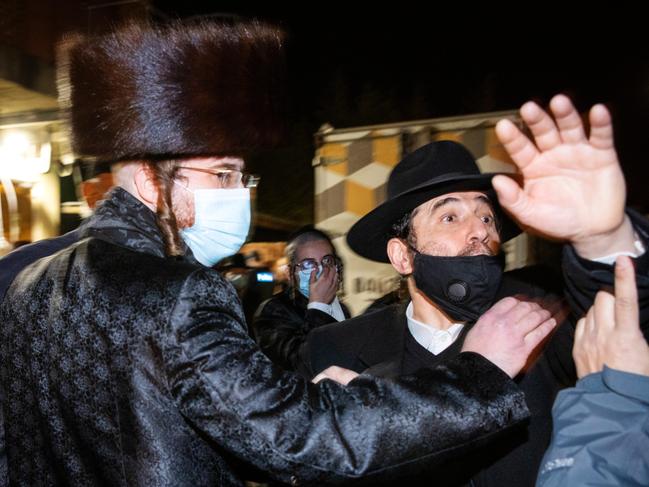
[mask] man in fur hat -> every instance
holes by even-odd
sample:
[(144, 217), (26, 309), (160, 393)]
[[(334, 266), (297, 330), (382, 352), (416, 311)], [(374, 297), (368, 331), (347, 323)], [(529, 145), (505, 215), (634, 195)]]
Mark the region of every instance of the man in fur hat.
[(236, 291), (210, 266), (236, 251), (246, 238), (250, 219), (249, 187), (257, 180), (244, 172), (243, 153), (276, 140), (283, 38), (277, 30), (254, 22), (229, 25), (197, 24), (164, 27), (130, 25), (102, 37), (74, 38), (67, 42), (60, 67), (60, 94), (71, 123), (74, 151), (81, 157), (113, 165), (115, 187), (83, 228), (82, 240), (25, 268), (12, 283), (0, 308), (0, 383), (8, 469), (6, 481), (18, 485), (242, 485), (240, 464), (267, 471), (272, 477), (291, 484), (333, 482), (365, 476), (386, 478), (433, 463), (454, 450), (466, 448), (528, 417), (522, 394), (510, 378), (520, 371), (533, 347), (554, 327), (547, 314), (507, 302), (475, 327), (500, 345), (471, 346), (445, 365), (399, 381), (358, 377), (347, 388), (327, 379), (314, 385), (273, 365), (249, 337)]
[[(500, 245), (521, 231), (501, 210), (502, 205), (524, 228), (543, 236), (567, 242), (563, 264), (568, 301), (577, 319), (591, 306), (597, 290), (613, 285), (612, 265), (619, 254), (635, 256), (642, 304), (649, 295), (649, 258), (644, 252), (649, 231), (647, 220), (632, 211), (625, 212), (625, 184), (613, 144), (611, 120), (606, 108), (598, 104), (590, 112), (591, 135), (587, 138), (579, 115), (567, 97), (559, 95), (550, 104), (554, 119), (534, 103), (525, 104), (520, 112), (535, 138), (533, 143), (509, 121), (500, 121), (496, 132), (523, 175), (523, 187), (504, 175), (481, 174), (472, 155), (460, 144), (450, 141), (433, 142), (409, 154), (395, 168), (389, 177), (387, 201), (359, 220), (346, 235), (350, 247), (364, 258), (390, 263), (407, 281), (411, 302), (403, 306), (394, 306), (341, 323), (320, 327), (310, 333), (302, 351), (307, 376), (333, 365), (381, 376), (396, 377), (453, 360), (471, 339), (490, 340), (487, 336), (470, 335), (471, 326), (499, 299), (519, 294), (538, 299), (546, 292), (520, 278), (520, 273), (504, 273)], [(471, 485), (534, 485), (538, 466), (550, 439), (552, 402), (559, 387), (573, 384), (576, 377), (571, 357), (573, 327), (568, 323), (557, 332), (541, 359), (517, 379), (524, 391), (533, 416), (529, 424), (493, 440), (470, 456), (459, 456), (439, 469), (435, 478), (438, 485), (462, 485), (473, 477)], [(645, 304), (643, 311), (644, 334), (649, 334), (649, 316)], [(420, 479), (428, 484), (431, 476)]]

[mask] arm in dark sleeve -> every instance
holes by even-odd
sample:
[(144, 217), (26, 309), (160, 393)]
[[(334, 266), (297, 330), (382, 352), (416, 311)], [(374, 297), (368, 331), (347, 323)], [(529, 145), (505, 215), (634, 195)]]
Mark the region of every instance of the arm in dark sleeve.
[(162, 340), (163, 358), (170, 388), (179, 409), (189, 423), (230, 453), (281, 480), (304, 483), (335, 482), (375, 475), (385, 476), (422, 462), (429, 466), (452, 450), (462, 448), (520, 422), (528, 413), (522, 393), (502, 371), (477, 354), (463, 353), (442, 366), (394, 381), (361, 375), (346, 387), (327, 380), (315, 385), (294, 374), (274, 366), (249, 338), (241, 324), (241, 310), (232, 307), (234, 293), (217, 274), (207, 270), (199, 270), (186, 280), (170, 319), (168, 332), (175, 340)]
[[(614, 266), (600, 263), (581, 258), (571, 246), (565, 246), (563, 256), (563, 268), (565, 287), (565, 296), (571, 311), (571, 315), (568, 321), (560, 326), (545, 351), (551, 359), (555, 375), (574, 382), (576, 375), (571, 353), (576, 323), (588, 310), (592, 306), (597, 292), (603, 289), (612, 290), (614, 281)], [(638, 293), (640, 316), (640, 325), (645, 337), (649, 339), (649, 251), (633, 260), (636, 268), (636, 278)], [(649, 249), (649, 222), (645, 217), (631, 209), (626, 209), (635, 230), (645, 247)]]
[[(602, 289), (612, 289), (614, 281), (614, 267), (612, 266), (581, 258), (571, 246), (566, 246), (564, 250), (563, 265), (564, 278), (566, 286), (566, 297), (573, 313), (578, 318), (584, 315), (592, 305), (597, 292)], [(649, 329), (649, 250), (633, 260), (635, 265), (640, 311), (640, 319), (641, 327), (645, 332), (646, 336)], [(649, 249), (649, 221), (645, 217), (631, 209), (626, 209), (636, 232), (647, 249)]]
[(284, 296), (272, 298), (261, 305), (253, 320), (253, 328), (257, 342), (262, 351), (275, 363), (288, 370), (295, 370), (298, 365), (298, 358), (299, 350), (310, 331), (322, 325), (337, 322), (334, 318), (325, 312), (315, 309), (307, 309), (304, 318), (287, 301)]
[(649, 377), (606, 368), (602, 373), (590, 374), (579, 381), (575, 387), (560, 392), (553, 408), (554, 430), (552, 442), (545, 455), (537, 482), (537, 487), (569, 486), (573, 485), (624, 486), (649, 486), (649, 462), (646, 455), (649, 450)]

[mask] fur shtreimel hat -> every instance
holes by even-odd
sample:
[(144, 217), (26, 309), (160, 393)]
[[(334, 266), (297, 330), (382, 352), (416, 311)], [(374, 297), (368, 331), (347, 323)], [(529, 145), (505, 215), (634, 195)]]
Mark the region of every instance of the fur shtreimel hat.
[(207, 23), (175, 24), (164, 27), (132, 23), (102, 36), (71, 36), (59, 45), (58, 85), (61, 106), (70, 123), (73, 151), (81, 158), (109, 162), (128, 160), (242, 154), (252, 149), (271, 145), (279, 140), (283, 107), (284, 75), (283, 33), (274, 27), (252, 21), (232, 24)]

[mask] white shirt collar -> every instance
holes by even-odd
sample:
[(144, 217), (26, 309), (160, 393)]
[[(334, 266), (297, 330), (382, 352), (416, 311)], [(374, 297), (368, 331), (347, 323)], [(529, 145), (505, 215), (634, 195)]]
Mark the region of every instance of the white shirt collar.
[(450, 346), (458, 337), (464, 327), (462, 323), (455, 323), (447, 330), (441, 330), (431, 325), (423, 323), (413, 318), (413, 305), (411, 300), (406, 310), (406, 316), (409, 331), (415, 340), (423, 347), (430, 352), (437, 355)]
[(336, 295), (331, 304), (328, 304), (320, 302), (312, 302), (307, 305), (307, 309), (317, 309), (328, 314), (338, 321), (342, 321), (346, 319), (340, 303)]

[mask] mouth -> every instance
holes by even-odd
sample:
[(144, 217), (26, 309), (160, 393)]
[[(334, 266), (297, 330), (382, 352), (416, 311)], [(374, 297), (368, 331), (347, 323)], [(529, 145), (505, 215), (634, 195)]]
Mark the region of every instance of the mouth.
[(459, 252), (457, 256), (477, 256), (481, 255), (494, 256), (495, 252), (485, 245), (483, 244), (473, 244), (466, 247)]

